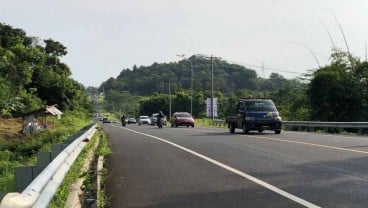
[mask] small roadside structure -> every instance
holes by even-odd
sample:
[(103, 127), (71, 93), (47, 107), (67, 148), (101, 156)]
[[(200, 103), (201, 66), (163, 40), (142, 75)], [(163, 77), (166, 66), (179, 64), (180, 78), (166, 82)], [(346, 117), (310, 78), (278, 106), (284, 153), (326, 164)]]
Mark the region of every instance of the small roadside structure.
[(60, 110), (56, 108), (56, 105), (50, 105), (52, 106), (47, 106), (44, 108), (29, 113), (23, 117), (23, 126), (22, 133), (27, 134), (35, 132), (46, 129), (50, 127), (50, 121), (48, 121), (48, 117), (52, 116), (53, 117), (52, 122), (51, 120), (53, 126), (55, 122), (55, 118), (60, 119), (62, 114), (63, 114)]

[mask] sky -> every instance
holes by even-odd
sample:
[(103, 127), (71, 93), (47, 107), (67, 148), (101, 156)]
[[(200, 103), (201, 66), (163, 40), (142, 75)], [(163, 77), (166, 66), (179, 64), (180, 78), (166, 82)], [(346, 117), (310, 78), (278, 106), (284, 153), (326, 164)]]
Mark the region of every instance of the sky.
[(22, 29), (30, 36), (36, 36), (42, 40), (50, 38), (60, 42), (67, 47), (68, 54), (61, 59), (72, 71), (72, 78), (86, 86), (98, 87), (111, 77), (117, 77), (121, 71), (136, 66), (149, 66), (155, 62), (160, 63), (178, 62), (183, 59), (177, 55), (183, 53), (187, 57), (197, 54), (219, 57), (223, 60), (255, 69), (260, 77), (268, 77), (270, 73), (278, 73), (287, 78), (292, 78), (329, 63), (332, 46), (345, 50), (349, 49), (353, 56), (366, 60), (368, 36), (368, 0), (362, 0), (168, 0), (10, 0), (4, 0), (0, 7), (0, 22)]

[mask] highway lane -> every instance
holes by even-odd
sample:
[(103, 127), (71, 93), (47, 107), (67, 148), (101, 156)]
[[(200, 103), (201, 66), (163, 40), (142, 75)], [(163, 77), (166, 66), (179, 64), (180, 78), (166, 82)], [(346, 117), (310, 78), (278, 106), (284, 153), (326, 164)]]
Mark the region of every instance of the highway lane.
[[(114, 152), (109, 158), (109, 166), (113, 170), (107, 186), (111, 197), (112, 207), (290, 207), (307, 206), (311, 207), (315, 205), (325, 207), (366, 207), (367, 202), (368, 172), (367, 166), (368, 140), (364, 137), (356, 137), (288, 132), (277, 135), (270, 133), (244, 135), (239, 133), (233, 135), (228, 133), (226, 129), (195, 127), (197, 128), (165, 128), (161, 130), (156, 127), (148, 126), (127, 125), (132, 131), (110, 125), (103, 125), (110, 137)], [(271, 187), (263, 186), (229, 170), (176, 147), (163, 141), (172, 142), (229, 167), (267, 183)], [(286, 192), (290, 197), (281, 194), (272, 187)]]

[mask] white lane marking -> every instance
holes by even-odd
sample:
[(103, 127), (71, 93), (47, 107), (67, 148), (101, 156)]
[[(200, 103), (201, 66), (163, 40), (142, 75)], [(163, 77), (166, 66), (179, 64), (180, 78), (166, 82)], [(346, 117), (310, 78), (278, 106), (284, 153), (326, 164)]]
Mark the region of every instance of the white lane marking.
[(304, 132), (288, 131), (283, 131), (284, 133), (291, 134), (299, 134), (306, 135), (310, 134), (319, 135), (335, 137), (346, 139), (352, 139), (363, 140), (367, 140), (367, 137), (356, 135), (358, 136), (352, 136), (340, 134), (329, 134), (313, 132)]
[(325, 148), (338, 150), (350, 152), (365, 154), (368, 154), (368, 152), (366, 151), (356, 150), (352, 149), (344, 148), (333, 146), (323, 145), (311, 143), (301, 142), (289, 140), (283, 139), (272, 138), (268, 137), (257, 136), (245, 135), (241, 135), (247, 137), (268, 140), (283, 142), (298, 144), (306, 145), (311, 146)]
[[(276, 141), (292, 143), (318, 147), (332, 149), (344, 151), (358, 153), (364, 154), (368, 154), (368, 152), (367, 151), (357, 150), (346, 148), (339, 147), (333, 146), (323, 145), (311, 143), (295, 141), (290, 140), (273, 138), (261, 136), (243, 135), (240, 136), (251, 137), (261, 139)], [(200, 130), (196, 129), (195, 131), (207, 133), (213, 133), (218, 131), (208, 131)], [(326, 136), (331, 136), (329, 135), (323, 135)], [(350, 137), (346, 137), (344, 138), (348, 138)]]
[(140, 132), (131, 129), (120, 127), (119, 127), (130, 131), (139, 134), (155, 139), (173, 146), (177, 148), (192, 154), (207, 161), (211, 163), (227, 170), (231, 172), (249, 180), (261, 186), (289, 199), (309, 208), (319, 208), (321, 207), (314, 204), (296, 196), (291, 194), (276, 187), (259, 179), (252, 176), (241, 171), (231, 167), (223, 163), (210, 158), (204, 155), (177, 144), (161, 138), (155, 136)]

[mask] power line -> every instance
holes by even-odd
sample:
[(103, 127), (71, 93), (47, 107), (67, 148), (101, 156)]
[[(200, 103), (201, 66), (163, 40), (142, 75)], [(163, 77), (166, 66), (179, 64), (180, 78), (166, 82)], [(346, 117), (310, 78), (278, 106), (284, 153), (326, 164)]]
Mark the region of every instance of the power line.
[[(262, 69), (262, 70), (273, 71), (288, 73), (302, 75), (306, 73), (304, 73), (298, 72), (285, 70), (277, 69), (269, 67), (261, 66), (253, 64), (243, 63), (244, 62), (233, 61), (228, 59), (224, 59), (227, 61), (231, 63), (237, 64), (240, 65), (252, 67)], [(310, 70), (314, 70), (312, 69), (307, 69), (304, 71)]]

